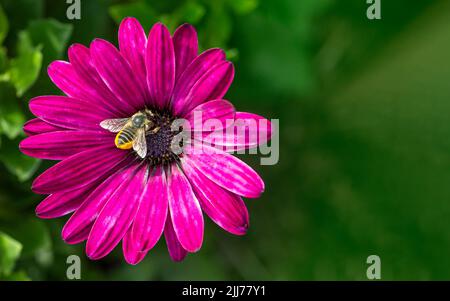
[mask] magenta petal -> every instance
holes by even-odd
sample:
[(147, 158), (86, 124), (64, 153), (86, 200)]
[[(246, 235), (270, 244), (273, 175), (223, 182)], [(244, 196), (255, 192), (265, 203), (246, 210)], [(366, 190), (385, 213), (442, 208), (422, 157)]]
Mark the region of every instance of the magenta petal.
[(24, 133), (28, 136), (31, 136), (35, 135), (49, 132), (66, 130), (67, 129), (50, 124), (38, 118), (35, 118), (28, 121), (24, 124), (23, 129)]
[(169, 253), (170, 256), (173, 261), (179, 262), (183, 260), (186, 256), (187, 255), (187, 251), (183, 248), (179, 241), (175, 232), (173, 226), (170, 216), (168, 216), (166, 220), (166, 224), (165, 227), (164, 232), (166, 243)]
[(25, 154), (34, 157), (43, 159), (58, 160), (62, 160), (85, 150), (96, 147), (108, 145), (114, 146), (114, 136), (106, 132), (88, 131), (56, 131), (28, 137), (20, 142), (19, 149)]
[(214, 66), (224, 61), (225, 59), (225, 54), (223, 50), (219, 49), (209, 49), (201, 54), (196, 58), (187, 66), (185, 70), (180, 76), (174, 89), (172, 99), (174, 112), (182, 112), (186, 103), (186, 99), (189, 93), (198, 80), (210, 70)]
[(209, 100), (218, 99), (222, 98), (226, 93), (234, 78), (234, 68), (231, 62), (222, 62), (212, 68), (199, 79), (185, 97), (176, 104), (175, 109), (175, 115), (183, 116), (197, 106)]
[(102, 258), (111, 252), (124, 236), (132, 224), (138, 209), (140, 201), (144, 194), (147, 168), (139, 167), (136, 171), (128, 185), (122, 185), (111, 197), (100, 213), (91, 230), (86, 246), (86, 253), (89, 258), (94, 259)]
[(99, 147), (87, 150), (70, 157), (56, 164), (37, 177), (32, 184), (32, 190), (37, 193), (44, 194), (51, 194), (57, 192), (68, 191), (86, 186), (100, 178), (121, 164), (127, 156), (128, 152), (112, 148)]
[(101, 39), (96, 39), (91, 44), (91, 55), (95, 66), (98, 72), (106, 84), (115, 95), (124, 103), (129, 103), (136, 111), (142, 109), (145, 105), (145, 94), (139, 85), (133, 71), (128, 63), (115, 47), (110, 43)]
[(218, 130), (203, 135), (202, 141), (210, 145), (214, 144), (216, 148), (229, 152), (239, 151), (240, 150), (257, 147), (259, 145), (267, 143), (271, 139), (272, 131), (272, 125), (269, 120), (261, 116), (255, 114), (243, 112), (236, 112), (234, 124), (226, 129)]
[[(204, 132), (219, 131), (227, 127), (227, 121), (233, 123), (235, 116), (235, 108), (229, 101), (225, 100), (211, 100), (200, 105), (196, 107), (189, 113), (184, 117), (188, 121), (192, 131), (197, 132)], [(199, 119), (201, 115), (201, 125)], [(217, 123), (212, 120), (210, 119), (215, 119)]]
[(195, 29), (192, 25), (188, 24), (184, 24), (177, 28), (173, 36), (173, 40), (175, 55), (176, 69), (176, 80), (181, 75), (189, 64), (196, 58), (198, 51), (198, 42), (197, 33)]
[(57, 126), (71, 129), (92, 130), (101, 130), (100, 122), (107, 118), (111, 118), (111, 114), (88, 101), (61, 96), (39, 96), (31, 100), (29, 104), (30, 109), (33, 114), (47, 122)]
[(225, 230), (236, 235), (242, 235), (246, 233), (249, 223), (249, 217), (247, 209), (244, 203), (240, 197), (220, 187), (208, 179), (200, 172), (189, 165), (186, 165), (182, 167), (191, 183), (195, 193), (199, 200), (202, 208), (209, 217), (216, 223)]
[(193, 191), (189, 182), (180, 169), (176, 164), (173, 164), (171, 168), (171, 172), (168, 178), (168, 190), (170, 214), (175, 232), (179, 241), (185, 250), (192, 252), (198, 251), (202, 245), (204, 225), (203, 217), (200, 205)]
[(129, 17), (122, 19), (119, 29), (118, 39), (120, 52), (130, 65), (140, 86), (142, 91), (144, 91), (147, 97), (148, 91), (146, 76), (145, 52), (147, 41), (145, 32), (138, 20), (134, 18)]
[[(95, 103), (99, 100), (94, 96), (96, 96), (94, 91), (89, 91), (91, 90), (89, 86), (85, 84), (83, 80), (79, 77), (70, 63), (63, 61), (55, 61), (50, 64), (48, 68), (48, 72), (49, 76), (55, 85), (60, 89), (68, 96), (73, 98), (77, 98)], [(100, 105), (99, 103), (96, 104)]]
[(78, 209), (87, 197), (93, 190), (93, 185), (67, 192), (57, 193), (51, 195), (46, 198), (37, 206), (36, 210), (36, 214), (38, 217), (47, 219), (60, 217), (70, 213)]
[(115, 116), (129, 116), (135, 112), (135, 109), (127, 102), (123, 102), (116, 97), (106, 85), (98, 73), (93, 63), (89, 48), (86, 47), (80, 44), (73, 44), (69, 49), (68, 54), (70, 62), (77, 73), (84, 81), (85, 85), (90, 88), (90, 92), (93, 96), (93, 98), (100, 100), (104, 106), (108, 107), (110, 111), (115, 113)]
[(256, 198), (260, 196), (264, 190), (264, 183), (260, 176), (250, 167), (242, 161), (235, 157), (222, 151), (204, 145), (197, 148), (185, 147), (186, 155), (181, 160), (182, 162), (182, 166), (189, 165), (189, 167), (196, 168), (212, 181), (222, 187), (238, 195), (250, 198)]
[(122, 242), (122, 246), (124, 257), (127, 263), (134, 265), (135, 265), (142, 261), (145, 257), (148, 252), (149, 251), (141, 251), (136, 248), (136, 242), (133, 241), (130, 234), (131, 230), (132, 229), (130, 229), (123, 238)]
[(72, 244), (78, 243), (86, 239), (91, 229), (94, 222), (107, 202), (118, 189), (120, 188), (124, 189), (132, 179), (132, 173), (134, 172), (134, 168), (130, 167), (119, 171), (109, 177), (92, 192), (70, 218), (65, 225), (62, 231), (62, 236), (65, 241)]
[(75, 245), (73, 244), (78, 244), (82, 242), (87, 240), (89, 236), (93, 223), (90, 224), (82, 228), (77, 229), (78, 231), (71, 233), (72, 234), (66, 237), (63, 236), (63, 240), (68, 244)]
[(162, 23), (157, 23), (152, 28), (148, 38), (146, 52), (147, 80), (150, 96), (150, 105), (156, 106), (160, 108), (166, 108), (169, 103), (171, 94), (175, 83), (175, 57), (172, 39), (168, 30)]
[(157, 168), (154, 174), (151, 175), (147, 184), (147, 188), (132, 226), (131, 235), (133, 241), (137, 243), (136, 248), (141, 251), (146, 251), (153, 248), (160, 238), (163, 232), (168, 210), (168, 204), (167, 185), (164, 172), (162, 172), (160, 168)]

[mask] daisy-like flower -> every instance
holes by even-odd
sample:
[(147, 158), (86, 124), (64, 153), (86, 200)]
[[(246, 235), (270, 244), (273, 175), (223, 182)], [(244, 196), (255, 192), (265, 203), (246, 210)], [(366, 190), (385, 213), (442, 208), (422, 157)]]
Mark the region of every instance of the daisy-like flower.
[[(253, 169), (221, 148), (240, 150), (256, 146), (270, 139), (271, 127), (267, 120), (257, 115), (236, 111), (231, 103), (223, 99), (234, 77), (234, 68), (221, 49), (210, 49), (198, 55), (197, 31), (190, 25), (186, 24), (179, 27), (172, 36), (162, 23), (155, 24), (147, 37), (139, 22), (133, 18), (125, 18), (119, 28), (119, 49), (103, 39), (95, 39), (88, 48), (79, 44), (72, 45), (68, 52), (69, 62), (55, 61), (49, 65), (48, 74), (54, 83), (67, 96), (41, 96), (31, 99), (29, 106), (36, 118), (25, 123), (24, 130), (28, 137), (21, 142), (20, 148), (23, 153), (37, 158), (60, 161), (35, 179), (31, 187), (35, 193), (48, 195), (35, 209), (40, 218), (55, 218), (73, 213), (62, 230), (62, 237), (69, 245), (86, 241), (86, 255), (92, 259), (99, 259), (107, 255), (122, 241), (124, 257), (129, 264), (138, 264), (164, 234), (170, 257), (177, 262), (183, 260), (188, 252), (196, 252), (201, 248), (204, 229), (203, 211), (218, 225), (232, 234), (241, 235), (246, 233), (249, 223), (248, 211), (241, 197), (256, 198), (264, 191), (264, 182)], [(108, 120), (129, 120), (140, 111), (148, 123), (143, 129), (144, 152), (138, 152), (130, 147), (119, 148), (118, 134), (101, 126)], [(195, 123), (195, 116), (200, 111), (204, 120), (217, 119), (224, 127), (219, 131), (190, 130), (197, 142), (213, 142), (214, 147), (180, 143), (181, 153), (173, 150), (174, 139), (181, 129), (173, 130), (174, 121), (183, 118), (186, 122)], [(216, 139), (217, 132), (221, 133), (231, 125), (226, 120), (234, 121), (237, 134)], [(248, 124), (256, 124), (257, 139), (236, 139), (243, 134), (249, 134)], [(207, 149), (215, 151), (198, 151)]]

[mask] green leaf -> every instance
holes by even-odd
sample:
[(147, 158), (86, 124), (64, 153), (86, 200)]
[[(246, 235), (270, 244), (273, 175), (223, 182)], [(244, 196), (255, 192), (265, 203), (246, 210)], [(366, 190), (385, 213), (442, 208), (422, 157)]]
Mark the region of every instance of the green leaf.
[(230, 49), (226, 50), (226, 56), (227, 60), (234, 62), (236, 62), (239, 58), (239, 50), (235, 48)]
[[(4, 47), (0, 47), (0, 81), (2, 80), (5, 75), (1, 73), (3, 73), (5, 72), (8, 65), (7, 49)], [(7, 76), (6, 79), (8, 79)]]
[[(19, 135), (21, 131), (21, 126), (24, 122), (24, 118), (23, 114), (19, 111), (17, 110), (13, 110), (15, 111), (8, 112), (8, 114), (0, 117), (0, 126), (1, 132), (5, 134), (9, 139), (13, 139)], [(11, 106), (14, 107), (15, 105)]]
[(120, 24), (123, 18), (130, 16), (137, 18), (145, 29), (149, 30), (148, 29), (158, 20), (155, 12), (152, 7), (147, 4), (143, 2), (133, 2), (131, 3), (114, 5), (109, 8), (109, 12), (111, 16), (117, 24)]
[(11, 237), (0, 231), (0, 276), (2, 275), (6, 276), (10, 275), (14, 267), (16, 261), (19, 257), (22, 250), (22, 245)]
[(33, 85), (37, 78), (42, 64), (42, 54), (39, 47), (34, 47), (31, 42), (29, 34), (26, 30), (19, 33), (18, 48), (18, 56), (10, 61), (10, 68), (8, 73), (10, 80), (15, 86), (17, 96), (20, 97)]
[(25, 120), (24, 116), (19, 105), (19, 101), (16, 97), (14, 87), (10, 84), (6, 82), (0, 82), (0, 129), (2, 133), (6, 135), (10, 139), (14, 139), (20, 134), (22, 130), (22, 126)]
[(232, 30), (232, 22), (231, 18), (229, 14), (223, 5), (218, 5), (216, 6), (211, 6), (211, 9), (206, 20), (206, 23), (204, 27), (203, 39), (207, 41), (203, 48), (220, 47), (225, 47), (230, 37)]
[(40, 18), (44, 15), (44, 0), (1, 0), (2, 5), (4, 9), (5, 13), (8, 17), (10, 27), (11, 35), (14, 36), (19, 31), (24, 29), (28, 24), (30, 20)]
[(12, 228), (8, 228), (9, 233), (23, 243), (23, 250), (21, 256), (22, 260), (32, 259), (43, 266), (47, 266), (53, 261), (52, 243), (48, 229), (44, 222), (34, 217), (23, 218), (20, 223)]
[[(450, 17), (450, 2), (445, 1), (425, 13), (394, 39), (390, 40), (382, 51), (374, 51), (366, 63), (365, 68), (327, 102), (330, 106), (328, 110), (332, 117), (333, 130), (338, 136), (333, 137), (327, 149), (333, 149), (341, 162), (335, 163), (347, 177), (345, 190), (341, 188), (333, 203), (333, 213), (351, 229), (365, 229), (350, 234), (360, 244), (370, 237), (372, 248), (385, 262), (389, 262), (389, 268), (383, 276), (384, 280), (424, 277), (434, 279), (442, 279), (448, 276), (450, 240), (441, 230), (450, 228), (449, 184), (450, 178), (450, 122), (450, 91), (449, 87), (450, 63), (448, 56), (450, 52), (450, 29), (447, 25)], [(359, 264), (359, 256), (354, 263)]]
[(17, 177), (19, 181), (23, 182), (29, 179), (35, 172), (40, 164), (40, 160), (30, 157), (25, 155), (20, 152), (18, 146), (19, 142), (16, 138), (15, 140), (6, 140), (2, 141), (2, 146), (0, 149), (0, 159), (6, 167), (8, 171)]
[(7, 35), (9, 29), (9, 25), (7, 17), (2, 7), (0, 5), (0, 44), (2, 44), (4, 40)]
[(184, 23), (186, 22), (192, 24), (197, 24), (204, 16), (206, 11), (204, 6), (196, 2), (190, 1), (188, 1), (178, 9), (175, 11), (172, 17), (173, 18), (179, 23)]
[(31, 178), (31, 177), (35, 172), (40, 164), (40, 160), (26, 156), (20, 153), (12, 156), (13, 161), (7, 161), (3, 158), (3, 162), (7, 168), (12, 174), (16, 175), (20, 182), (24, 182)]
[(232, 7), (235, 12), (242, 15), (249, 13), (257, 8), (259, 1), (257, 0), (228, 0), (228, 4)]
[(70, 37), (72, 33), (73, 27), (71, 24), (62, 23), (53, 19), (47, 19), (43, 20), (36, 20), (31, 22), (27, 29), (29, 33), (32, 42), (34, 46), (41, 45), (42, 47), (42, 51), (44, 59), (44, 64), (46, 65), (52, 61), (60, 58), (65, 50)]
[(31, 280), (28, 275), (27, 275), (25, 271), (17, 271), (19, 272), (14, 272), (9, 275), (10, 276), (4, 277), (4, 280), (11, 281), (29, 281)]

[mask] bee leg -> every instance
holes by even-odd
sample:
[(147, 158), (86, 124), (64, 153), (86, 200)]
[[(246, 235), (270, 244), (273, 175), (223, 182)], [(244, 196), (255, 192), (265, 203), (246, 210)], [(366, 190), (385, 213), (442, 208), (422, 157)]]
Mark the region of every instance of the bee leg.
[(156, 134), (160, 129), (160, 127), (155, 127), (152, 131), (151, 130), (152, 134)]

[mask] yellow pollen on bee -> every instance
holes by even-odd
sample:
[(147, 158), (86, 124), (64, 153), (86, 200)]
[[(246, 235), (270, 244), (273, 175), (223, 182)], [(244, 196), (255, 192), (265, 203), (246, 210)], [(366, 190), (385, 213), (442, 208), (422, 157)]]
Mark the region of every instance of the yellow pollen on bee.
[(125, 143), (119, 143), (119, 137), (122, 131), (121, 131), (116, 135), (115, 140), (115, 145), (117, 148), (126, 150), (127, 149), (131, 149), (133, 145), (133, 141), (132, 141)]

